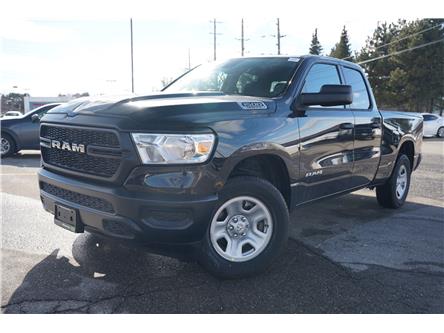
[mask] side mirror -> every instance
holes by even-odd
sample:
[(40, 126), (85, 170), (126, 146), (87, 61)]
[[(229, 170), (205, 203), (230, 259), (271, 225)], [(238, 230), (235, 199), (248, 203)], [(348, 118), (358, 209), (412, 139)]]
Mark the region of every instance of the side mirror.
[(300, 97), (299, 104), (306, 106), (318, 105), (325, 106), (331, 106), (348, 105), (353, 102), (353, 98), (352, 89), (350, 85), (323, 85), (319, 93), (302, 93)]
[(34, 122), (39, 122), (40, 120), (39, 115), (37, 114), (33, 114), (31, 117), (31, 121)]

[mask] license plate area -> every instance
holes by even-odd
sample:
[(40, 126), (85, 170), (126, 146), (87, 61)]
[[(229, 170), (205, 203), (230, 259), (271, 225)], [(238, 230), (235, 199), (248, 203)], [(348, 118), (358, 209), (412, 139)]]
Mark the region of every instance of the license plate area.
[(77, 233), (83, 233), (84, 229), (83, 225), (79, 219), (77, 210), (57, 204), (55, 204), (55, 215), (54, 220), (55, 224), (72, 232)]

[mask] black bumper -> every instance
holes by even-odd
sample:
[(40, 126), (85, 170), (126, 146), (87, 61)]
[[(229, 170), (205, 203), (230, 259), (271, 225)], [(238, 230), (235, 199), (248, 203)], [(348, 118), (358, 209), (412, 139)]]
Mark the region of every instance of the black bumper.
[(74, 209), (78, 212), (80, 222), (86, 231), (123, 239), (135, 240), (153, 244), (185, 244), (200, 241), (204, 235), (210, 222), (212, 213), (217, 201), (217, 195), (201, 196), (172, 196), (168, 198), (163, 195), (158, 199), (143, 192), (130, 191), (121, 186), (93, 184), (60, 175), (41, 168), (39, 172), (39, 181), (41, 198), (44, 208), (54, 215), (56, 203)]

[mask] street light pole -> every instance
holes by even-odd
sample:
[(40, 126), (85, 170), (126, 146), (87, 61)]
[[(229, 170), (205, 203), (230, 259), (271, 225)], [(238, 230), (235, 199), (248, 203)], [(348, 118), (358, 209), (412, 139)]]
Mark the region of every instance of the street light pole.
[(133, 53), (133, 26), (132, 17), (130, 20), (130, 26), (131, 44), (131, 90), (133, 94), (134, 92), (134, 70)]

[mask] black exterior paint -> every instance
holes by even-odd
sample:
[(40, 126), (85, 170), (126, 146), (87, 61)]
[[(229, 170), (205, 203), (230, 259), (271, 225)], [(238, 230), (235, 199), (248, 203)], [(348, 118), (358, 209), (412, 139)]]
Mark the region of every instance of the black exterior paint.
[[(344, 84), (341, 65), (361, 70), (358, 65), (325, 57), (308, 56), (303, 58), (283, 96), (270, 99), (209, 93), (162, 94), (126, 99), (119, 102), (104, 100), (82, 105), (73, 112), (55, 109), (47, 114), (41, 122), (45, 124), (91, 128), (106, 128), (115, 131), (119, 137), (123, 162), (114, 178), (102, 178), (56, 168), (44, 162), (39, 174), (40, 182), (45, 182), (76, 192), (105, 199), (114, 205), (115, 213), (109, 214), (61, 200), (41, 190), (41, 195), (46, 209), (53, 212), (55, 203), (60, 203), (77, 209), (87, 230), (125, 238), (136, 238), (155, 243), (186, 243), (199, 241), (207, 229), (220, 191), (237, 164), (246, 158), (259, 155), (271, 155), (281, 160), (286, 167), (291, 188), (291, 208), (318, 199), (383, 183), (390, 175), (399, 150), (403, 143), (410, 141), (414, 148), (414, 168), (419, 162), (422, 138), (422, 118), (412, 114), (396, 112), (379, 112), (370, 89), (371, 107), (367, 110), (354, 110), (347, 107), (327, 108), (301, 108), (296, 105), (307, 71), (316, 62), (337, 64)], [(209, 161), (200, 165), (188, 165), (150, 166), (141, 164), (130, 136), (130, 132), (175, 133), (214, 133), (217, 139), (215, 151)], [(247, 101), (263, 101), (267, 106), (266, 110), (244, 110), (238, 103)], [(105, 226), (110, 223), (124, 224), (128, 232), (123, 234)]]

